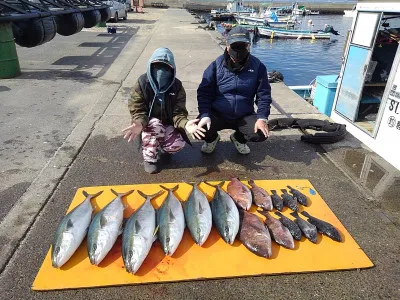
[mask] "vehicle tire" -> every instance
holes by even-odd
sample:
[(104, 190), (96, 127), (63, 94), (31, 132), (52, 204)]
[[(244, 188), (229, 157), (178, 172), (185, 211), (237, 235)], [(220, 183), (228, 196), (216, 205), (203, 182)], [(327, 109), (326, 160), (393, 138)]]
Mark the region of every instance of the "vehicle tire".
[(114, 18), (114, 23), (117, 23), (118, 21), (118, 17), (119, 19), (118, 14), (116, 11)]
[(101, 16), (101, 22), (106, 22), (110, 20), (111, 16), (111, 12), (110, 8), (105, 8), (100, 10), (99, 9)]
[(56, 16), (57, 29), (57, 33), (63, 36), (69, 36), (79, 32), (83, 29), (84, 25), (84, 18), (82, 14), (83, 13), (77, 12), (79, 13), (76, 13), (61, 15)]
[(55, 20), (53, 16), (48, 16), (50, 17), (38, 18), (23, 21), (13, 22), (12, 26), (14, 38), (16, 43), (22, 47), (28, 47), (28, 48), (37, 46), (47, 42), (51, 40), (55, 37), (57, 30), (57, 26)]
[(124, 15), (123, 20), (127, 20), (127, 11), (125, 11), (125, 17)]
[(86, 28), (90, 28), (94, 26), (100, 22), (101, 18), (101, 16), (99, 10), (94, 10), (90, 11), (87, 11), (83, 12), (84, 22), (84, 27)]

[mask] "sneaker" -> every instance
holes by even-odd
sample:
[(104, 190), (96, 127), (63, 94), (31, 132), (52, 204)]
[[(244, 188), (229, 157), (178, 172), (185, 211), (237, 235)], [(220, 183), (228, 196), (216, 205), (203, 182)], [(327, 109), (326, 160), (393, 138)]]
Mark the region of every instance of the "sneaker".
[(242, 154), (249, 154), (250, 152), (250, 148), (245, 144), (238, 142), (233, 133), (233, 134), (230, 135), (230, 139), (239, 153)]
[(144, 161), (144, 169), (147, 173), (154, 174), (159, 172), (159, 170), (156, 162), (150, 162)]
[(201, 148), (201, 152), (208, 154), (210, 154), (215, 151), (216, 146), (220, 139), (220, 138), (219, 134), (216, 139), (214, 141), (210, 143), (204, 142), (204, 143)]

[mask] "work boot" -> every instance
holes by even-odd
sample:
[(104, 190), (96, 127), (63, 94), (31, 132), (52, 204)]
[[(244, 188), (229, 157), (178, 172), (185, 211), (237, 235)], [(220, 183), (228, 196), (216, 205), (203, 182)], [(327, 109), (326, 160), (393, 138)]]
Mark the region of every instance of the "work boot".
[(230, 135), (230, 139), (239, 153), (242, 154), (248, 154), (250, 153), (250, 149), (246, 144), (238, 142), (236, 138), (235, 137), (235, 133), (234, 133)]
[(150, 162), (144, 161), (144, 169), (147, 173), (152, 174), (158, 173), (159, 171), (159, 169), (157, 165), (157, 162)]
[(208, 154), (209, 154), (213, 153), (216, 147), (216, 146), (220, 139), (220, 138), (219, 134), (216, 139), (213, 141), (209, 143), (205, 142), (204, 143), (201, 148), (201, 152)]

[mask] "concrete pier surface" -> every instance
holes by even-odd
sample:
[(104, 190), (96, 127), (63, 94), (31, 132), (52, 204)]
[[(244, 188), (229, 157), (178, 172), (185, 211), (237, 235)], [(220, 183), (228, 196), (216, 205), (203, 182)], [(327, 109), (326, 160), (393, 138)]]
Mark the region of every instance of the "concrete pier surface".
[[(249, 145), (252, 151), (247, 157), (238, 154), (229, 139), (229, 131), (225, 131), (215, 153), (205, 158), (200, 152), (201, 142), (195, 141), (174, 156), (159, 174), (151, 175), (145, 173), (137, 142), (126, 144), (120, 130), (130, 124), (127, 102), (130, 89), (139, 75), (145, 72), (148, 59), (155, 49), (162, 46), (170, 48), (175, 56), (178, 78), (182, 80), (187, 94), (187, 106), (191, 119), (197, 116), (196, 91), (204, 70), (223, 51), (219, 44), (219, 33), (200, 30), (194, 18), (184, 9), (147, 9), (144, 14), (130, 13), (128, 20), (117, 24), (117, 35), (108, 35), (103, 28), (93, 28), (69, 37), (59, 37), (37, 48), (27, 49), (17, 48), (23, 73), (20, 77), (0, 81), (1, 128), (0, 143), (0, 190), (1, 219), (0, 228), (0, 299), (252, 299), (266, 297), (277, 299), (380, 299), (400, 299), (399, 228), (399, 172), (349, 134), (344, 141), (331, 145), (317, 146), (300, 142), (301, 132), (296, 129), (273, 131), (266, 143)], [(256, 179), (308, 179), (375, 265), (372, 269), (343, 271), (181, 282), (46, 292), (33, 292), (30, 288), (53, 239), (55, 230), (77, 189), (83, 186), (229, 179), (231, 176)], [(274, 101), (270, 119), (291, 116), (301, 118), (327, 118), (281, 83), (271, 85)]]

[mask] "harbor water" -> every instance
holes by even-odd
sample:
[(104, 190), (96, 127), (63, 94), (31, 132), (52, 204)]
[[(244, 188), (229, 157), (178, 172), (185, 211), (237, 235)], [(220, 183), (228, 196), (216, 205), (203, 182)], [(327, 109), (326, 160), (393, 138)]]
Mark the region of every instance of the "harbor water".
[[(304, 30), (314, 30), (323, 29), (326, 24), (332, 25), (335, 30), (339, 32), (338, 36), (332, 35), (331, 40), (311, 40), (307, 39), (301, 40), (293, 40), (261, 38), (252, 44), (251, 53), (262, 61), (266, 66), (269, 71), (275, 70), (281, 72), (284, 77), (284, 81), (286, 85), (309, 85), (318, 75), (330, 75), (339, 74), (341, 66), (343, 54), (347, 33), (351, 27), (353, 19), (339, 15), (311, 15), (303, 17), (301, 15), (298, 20), (301, 24), (296, 25), (295, 29)], [(222, 33), (224, 29), (219, 23), (216, 28)], [(313, 26), (307, 25), (311, 18)]]

